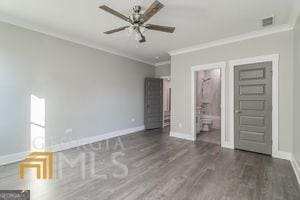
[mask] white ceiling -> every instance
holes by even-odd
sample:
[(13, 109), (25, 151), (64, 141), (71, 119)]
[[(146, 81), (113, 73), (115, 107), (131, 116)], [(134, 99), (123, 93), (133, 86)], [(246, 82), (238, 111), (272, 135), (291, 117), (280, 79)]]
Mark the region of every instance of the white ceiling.
[[(127, 23), (97, 8), (101, 5), (105, 4), (127, 15), (133, 5), (138, 4), (145, 9), (155, 0), (0, 0), (0, 20), (27, 28), (70, 40), (82, 43), (102, 49), (113, 51), (131, 57), (151, 63), (155, 63), (169, 60), (169, 56), (167, 52), (186, 47), (246, 33), (263, 29), (261, 26), (261, 18), (275, 15), (276, 25), (280, 25), (289, 23), (291, 13), (293, 9), (293, 4), (294, 0), (160, 0), (165, 6), (162, 10), (149, 21), (149, 23), (162, 25), (175, 26), (177, 31), (173, 34), (151, 31), (146, 32), (147, 42), (141, 45), (137, 48), (137, 44), (133, 38), (128, 36), (125, 31), (111, 35), (104, 35), (102, 32), (125, 25)], [(160, 59), (155, 59), (158, 55)]]

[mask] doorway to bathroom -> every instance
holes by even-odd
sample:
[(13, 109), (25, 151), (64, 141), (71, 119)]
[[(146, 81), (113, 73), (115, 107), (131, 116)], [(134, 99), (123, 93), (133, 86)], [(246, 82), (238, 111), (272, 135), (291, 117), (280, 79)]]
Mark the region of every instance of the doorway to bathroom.
[(163, 128), (168, 127), (170, 127), (171, 121), (171, 91), (170, 82), (171, 80), (169, 76), (164, 76), (160, 78), (163, 79)]
[(194, 139), (200, 141), (211, 143), (219, 145), (224, 146), (225, 140), (225, 70), (226, 62), (218, 63), (192, 67), (192, 121), (191, 128), (193, 132)]
[(221, 145), (221, 84), (220, 69), (212, 69), (210, 70), (202, 70), (196, 72), (196, 128), (197, 140), (216, 144)]

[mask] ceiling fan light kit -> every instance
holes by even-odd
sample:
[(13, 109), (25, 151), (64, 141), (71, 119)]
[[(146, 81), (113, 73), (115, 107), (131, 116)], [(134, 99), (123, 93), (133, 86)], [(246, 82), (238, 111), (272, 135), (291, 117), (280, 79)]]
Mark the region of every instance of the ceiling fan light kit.
[(146, 42), (146, 39), (144, 35), (146, 29), (163, 32), (172, 33), (175, 31), (175, 27), (171, 27), (158, 25), (150, 24), (145, 24), (148, 20), (161, 10), (164, 6), (163, 4), (158, 1), (155, 1), (142, 15), (141, 10), (141, 6), (137, 5), (133, 7), (133, 13), (128, 17), (127, 17), (119, 12), (114, 10), (111, 8), (105, 5), (100, 6), (99, 8), (129, 23), (131, 25), (118, 28), (109, 31), (103, 32), (106, 34), (110, 34), (126, 30), (128, 31), (128, 35), (133, 35), (131, 34), (135, 33), (135, 38), (138, 42), (142, 43)]

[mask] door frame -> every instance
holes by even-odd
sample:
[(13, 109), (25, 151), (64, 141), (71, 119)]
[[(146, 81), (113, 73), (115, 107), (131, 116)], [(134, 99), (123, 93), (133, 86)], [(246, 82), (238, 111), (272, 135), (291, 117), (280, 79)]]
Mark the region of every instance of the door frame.
[[(160, 79), (167, 80), (168, 80), (170, 84), (169, 83), (169, 88), (171, 88), (171, 84), (170, 86), (171, 82), (171, 76), (160, 76)], [(164, 119), (165, 115), (164, 114), (164, 110), (163, 111), (163, 117), (162, 118), (163, 122), (161, 123), (163, 123), (162, 128), (166, 127), (164, 125)], [(170, 122), (170, 126), (171, 128), (171, 124)], [(170, 101), (172, 100), (170, 99), (169, 99)], [(164, 105), (163, 108), (164, 109)], [(163, 100), (164, 102), (164, 99)]]
[(272, 157), (285, 157), (282, 152), (279, 151), (279, 134), (278, 127), (279, 129), (278, 122), (278, 112), (279, 106), (278, 108), (279, 90), (279, 70), (278, 72), (279, 66), (279, 54), (271, 54), (273, 55), (268, 55), (242, 59), (232, 60), (229, 61), (229, 134), (230, 132), (229, 139), (229, 147), (234, 150), (235, 146), (234, 141), (235, 134), (234, 133), (235, 129), (234, 110), (234, 67), (238, 65), (243, 65), (259, 63), (264, 62), (272, 62), (272, 105), (273, 108), (272, 113)]
[(220, 72), (221, 86), (221, 137), (221, 147), (227, 147), (226, 140), (225, 142), (226, 132), (226, 121), (225, 123), (226, 117), (226, 66), (226, 62), (217, 62), (219, 63), (203, 64), (205, 65), (193, 66), (191, 69), (191, 123), (192, 137), (195, 142), (196, 140), (196, 134), (197, 136), (196, 129), (196, 116), (195, 112), (196, 108), (196, 82), (195, 75), (197, 71), (220, 69), (221, 73)]

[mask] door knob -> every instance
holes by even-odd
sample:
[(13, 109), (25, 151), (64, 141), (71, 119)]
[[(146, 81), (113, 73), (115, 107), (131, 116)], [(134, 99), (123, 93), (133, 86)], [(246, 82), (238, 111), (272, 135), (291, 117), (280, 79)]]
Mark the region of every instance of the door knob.
[(235, 113), (238, 114), (242, 113), (243, 112), (239, 110), (235, 110)]

